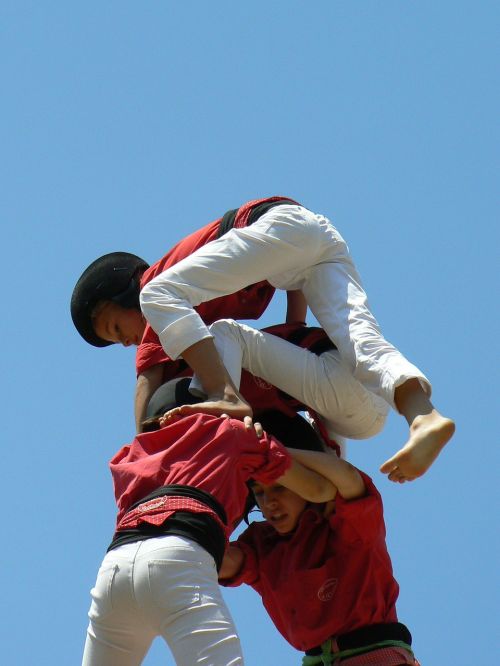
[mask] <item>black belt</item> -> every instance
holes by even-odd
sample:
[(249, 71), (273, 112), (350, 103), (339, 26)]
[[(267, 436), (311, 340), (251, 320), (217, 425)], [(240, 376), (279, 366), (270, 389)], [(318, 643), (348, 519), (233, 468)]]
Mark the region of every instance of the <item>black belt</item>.
[[(411, 633), (405, 625), (396, 621), (395, 623), (384, 623), (369, 625), (365, 626), (335, 637), (339, 651), (347, 650), (365, 647), (379, 642), (392, 640), (403, 642), (411, 646), (412, 640)], [(305, 654), (309, 656), (322, 655), (322, 647), (318, 646), (306, 651)]]
[[(251, 210), (247, 224), (247, 226), (251, 225), (265, 213), (269, 210), (276, 206), (283, 205), (298, 205), (296, 202), (288, 199), (277, 200), (279, 201), (265, 202), (257, 205)], [(228, 211), (222, 216), (217, 234), (217, 238), (219, 238), (233, 228), (236, 216), (239, 210), (239, 208)]]

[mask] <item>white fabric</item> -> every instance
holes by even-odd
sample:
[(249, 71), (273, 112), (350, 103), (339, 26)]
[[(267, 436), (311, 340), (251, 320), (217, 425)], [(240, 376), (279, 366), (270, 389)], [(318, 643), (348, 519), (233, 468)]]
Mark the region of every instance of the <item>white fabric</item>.
[[(364, 439), (375, 435), (382, 429), (389, 409), (386, 402), (366, 389), (356, 380), (341, 359), (338, 351), (333, 350), (325, 352), (319, 356), (273, 335), (230, 320), (219, 320), (209, 327), (222, 360), (235, 385), (239, 387), (242, 367), (290, 395), (322, 416), (329, 433), (353, 439)], [(192, 388), (201, 389), (199, 383), (195, 377), (192, 383)]]
[(187, 347), (211, 335), (207, 327), (192, 307), (201, 303), (239, 290), (253, 283), (266, 279), (275, 287), (288, 290), (301, 289), (313, 314), (338, 348), (341, 356), (355, 377), (369, 390), (382, 397), (394, 408), (394, 389), (410, 378), (418, 378), (429, 395), (431, 390), (430, 384), (423, 374), (383, 337), (377, 323), (368, 306), (367, 298), (345, 242), (327, 218), (296, 205), (282, 205), (273, 208), (248, 227), (231, 230), (222, 237), (202, 247), (149, 282), (141, 292), (141, 308), (169, 356), (177, 359)]
[(214, 560), (201, 546), (185, 538), (169, 535), (124, 545), (107, 553), (99, 570), (96, 583), (91, 593), (93, 599), (89, 614), (90, 619), (83, 658), (82, 666), (140, 666), (155, 636), (162, 636), (169, 646), (178, 666), (237, 666), (244, 664), (239, 640), (232, 619), (220, 592)]

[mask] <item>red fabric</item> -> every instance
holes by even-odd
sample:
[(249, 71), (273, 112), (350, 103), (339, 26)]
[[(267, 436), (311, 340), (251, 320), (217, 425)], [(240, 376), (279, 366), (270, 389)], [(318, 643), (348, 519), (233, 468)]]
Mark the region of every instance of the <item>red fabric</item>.
[(226, 585), (250, 584), (261, 596), (263, 603), (277, 628), (291, 645), (303, 651), (319, 645), (329, 638), (369, 624), (397, 621), (395, 603), (398, 596), (399, 587), (393, 576), (392, 567), (385, 540), (382, 500), (370, 478), (363, 474), (367, 490), (363, 498), (347, 501), (337, 496), (335, 513), (325, 520), (317, 507), (306, 508), (295, 532), (281, 537), (267, 522), (253, 522), (235, 543), (246, 555), (244, 566), (238, 576), (229, 581), (222, 581)]
[[(235, 293), (200, 304), (195, 309), (207, 325), (219, 319), (225, 318), (242, 319), (258, 319), (266, 309), (274, 293), (275, 289), (265, 280), (247, 287)], [(216, 238), (221, 220), (217, 219), (183, 239), (172, 248), (158, 261), (145, 271), (141, 280), (141, 289), (150, 281), (168, 268), (190, 255), (198, 249)], [(136, 354), (136, 370), (139, 375), (152, 366), (170, 359), (163, 350), (156, 334), (148, 324)], [(244, 227), (253, 208), (260, 204), (284, 199), (284, 197), (269, 197), (248, 202), (239, 208), (235, 220), (235, 227)]]
[[(278, 441), (266, 435), (260, 441), (253, 431), (247, 431), (241, 421), (201, 414), (179, 418), (159, 431), (137, 435), (131, 444), (123, 447), (110, 462), (116, 500), (118, 507), (117, 526), (121, 523), (124, 514), (130, 506), (160, 486), (172, 484), (188, 485), (205, 491), (214, 496), (225, 509), (229, 526), (241, 518), (248, 492), (246, 482), (251, 477), (266, 484), (273, 483), (287, 470), (291, 463), (290, 455)], [(199, 511), (193, 504), (192, 511)]]

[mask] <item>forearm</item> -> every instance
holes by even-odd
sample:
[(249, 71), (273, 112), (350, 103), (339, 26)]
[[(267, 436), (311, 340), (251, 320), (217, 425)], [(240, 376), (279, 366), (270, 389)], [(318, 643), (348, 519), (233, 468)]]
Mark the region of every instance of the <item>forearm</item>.
[(307, 307), (307, 303), (303, 293), (299, 290), (292, 291), (287, 291), (287, 304), (286, 323), (306, 323)]
[(325, 453), (295, 449), (287, 449), (294, 460), (301, 463), (305, 467), (319, 474), (329, 481), (338, 491), (341, 496), (346, 499), (352, 499), (363, 496), (365, 492), (365, 486), (361, 476), (356, 468), (346, 461), (339, 458), (335, 455), (331, 453)]
[(136, 431), (141, 433), (141, 425), (145, 418), (148, 404), (151, 397), (158, 387), (161, 385), (163, 377), (163, 368), (160, 363), (146, 370), (138, 376), (136, 386), (134, 406), (135, 413)]
[[(291, 490), (308, 501), (315, 503), (322, 503), (334, 499), (337, 491), (336, 487), (323, 474), (303, 465), (298, 461), (292, 459), (292, 463), (287, 472), (275, 482)], [(292, 449), (287, 450), (292, 454)]]
[(220, 580), (230, 579), (237, 575), (240, 571), (244, 562), (244, 554), (240, 548), (230, 543), (226, 548), (223, 558), (222, 564), (218, 576)]

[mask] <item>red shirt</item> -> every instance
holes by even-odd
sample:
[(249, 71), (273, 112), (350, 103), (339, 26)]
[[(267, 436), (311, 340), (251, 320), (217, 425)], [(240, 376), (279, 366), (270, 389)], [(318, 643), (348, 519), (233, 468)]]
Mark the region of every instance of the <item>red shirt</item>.
[[(214, 299), (199, 305), (195, 309), (207, 325), (219, 319), (225, 318), (242, 319), (258, 319), (266, 309), (274, 293), (275, 289), (266, 281), (261, 281), (232, 294)], [(189, 235), (168, 251), (166, 255), (145, 271), (141, 279), (141, 289), (156, 276), (216, 238), (219, 230), (220, 218)], [(157, 336), (153, 329), (147, 324), (143, 337), (136, 354), (136, 370), (138, 375), (152, 366), (170, 359), (166, 355), (162, 348)], [(271, 197), (248, 202), (239, 208), (235, 218), (234, 227), (246, 226), (250, 214), (253, 208), (263, 203), (281, 200), (285, 197)]]
[(297, 649), (304, 651), (319, 645), (329, 638), (371, 624), (397, 621), (395, 603), (398, 596), (399, 587), (393, 576), (391, 561), (386, 547), (382, 500), (371, 479), (362, 473), (367, 489), (364, 498), (346, 501), (337, 495), (335, 513), (325, 520), (314, 505), (304, 511), (294, 533), (281, 536), (266, 522), (253, 522), (235, 542), (246, 554), (244, 566), (238, 575), (230, 581), (222, 581), (226, 585), (250, 584), (261, 596), (264, 606), (277, 628), (289, 643)]
[[(290, 466), (291, 460), (287, 451), (276, 439), (266, 435), (259, 440), (253, 431), (247, 431), (241, 421), (201, 414), (196, 414), (180, 418), (158, 431), (137, 435), (131, 444), (123, 447), (110, 462), (116, 500), (118, 507), (117, 525), (130, 506), (161, 486), (172, 484), (188, 485), (206, 491), (216, 498), (225, 509), (229, 527), (242, 516), (248, 492), (246, 481), (251, 477), (265, 484), (274, 483)], [(145, 513), (141, 517), (142, 522), (152, 522), (159, 525), (160, 517), (157, 511), (153, 511), (155, 518), (150, 521)], [(190, 509), (196, 513), (204, 510), (193, 503)], [(165, 507), (164, 520), (171, 512)]]

